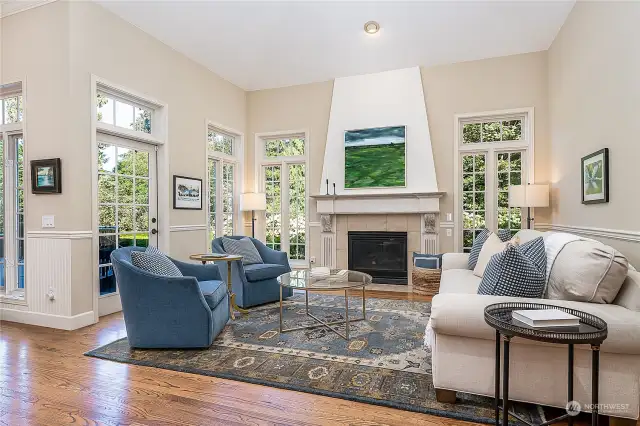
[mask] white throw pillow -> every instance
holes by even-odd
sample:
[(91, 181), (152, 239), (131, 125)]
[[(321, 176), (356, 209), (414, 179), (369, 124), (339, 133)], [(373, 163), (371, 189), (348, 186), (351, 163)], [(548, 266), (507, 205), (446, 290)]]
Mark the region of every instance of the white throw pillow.
[(478, 260), (474, 269), (473, 274), (479, 277), (483, 277), (486, 268), (492, 256), (503, 251), (506, 247), (509, 242), (502, 242), (496, 233), (491, 233), (483, 245), (479, 255)]
[(578, 240), (566, 244), (556, 257), (551, 269), (548, 280), (546, 296), (548, 299), (578, 301), (597, 303), (612, 303), (627, 276), (628, 268), (628, 261), (622, 254), (613, 248), (597, 241), (591, 240)]

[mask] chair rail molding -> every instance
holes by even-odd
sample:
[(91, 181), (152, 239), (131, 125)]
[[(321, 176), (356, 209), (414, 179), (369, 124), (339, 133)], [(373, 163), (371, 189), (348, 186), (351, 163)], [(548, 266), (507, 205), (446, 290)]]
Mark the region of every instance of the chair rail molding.
[(205, 224), (198, 224), (196, 225), (174, 225), (170, 226), (170, 232), (177, 232), (196, 231), (207, 230), (207, 225)]
[(93, 232), (89, 230), (83, 231), (27, 231), (26, 235), (27, 238), (52, 239), (89, 239), (93, 237)]
[(640, 243), (640, 231), (623, 230), (581, 226), (544, 223), (535, 224), (535, 229), (543, 231), (554, 231), (572, 233), (590, 237), (595, 237), (606, 238), (629, 242)]

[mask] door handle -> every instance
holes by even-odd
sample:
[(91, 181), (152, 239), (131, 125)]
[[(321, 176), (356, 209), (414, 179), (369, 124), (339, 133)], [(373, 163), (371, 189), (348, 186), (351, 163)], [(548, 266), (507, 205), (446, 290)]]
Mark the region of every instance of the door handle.
[(152, 230), (151, 228), (151, 233), (154, 235), (158, 233), (157, 229), (153, 228)]

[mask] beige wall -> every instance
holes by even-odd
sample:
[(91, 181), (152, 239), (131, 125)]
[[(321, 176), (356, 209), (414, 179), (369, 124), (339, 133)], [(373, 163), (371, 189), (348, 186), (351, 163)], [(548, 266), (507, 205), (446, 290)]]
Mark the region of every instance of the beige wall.
[[(91, 74), (167, 104), (170, 152), (169, 175), (178, 174), (204, 179), (206, 175), (205, 164), (205, 123), (207, 119), (245, 133), (246, 101), (245, 92), (92, 2), (56, 2), (2, 19), (2, 81), (27, 80), (26, 160), (54, 157), (62, 158), (63, 180), (63, 194), (34, 196), (27, 191), (27, 205), (26, 232), (40, 230), (42, 214), (55, 214), (56, 231), (88, 231), (92, 229), (91, 144)], [(88, 245), (74, 242), (72, 253), (74, 266), (72, 277), (72, 310), (74, 314), (92, 310), (92, 267), (83, 266), (94, 264)], [(207, 250), (205, 231), (171, 232), (171, 255), (184, 259), (190, 253)], [(206, 225), (206, 211), (171, 210), (168, 219), (170, 225)], [(183, 233), (190, 235), (191, 243), (186, 242)]]
[[(547, 52), (535, 53), (421, 69), (439, 189), (448, 193), (441, 201), (441, 221), (447, 212), (453, 212), (453, 132), (454, 114), (527, 107), (535, 107), (536, 182), (547, 182), (549, 178), (547, 168), (549, 150), (548, 135)], [(324, 149), (331, 102), (332, 82), (325, 82), (278, 89), (248, 92), (248, 138), (253, 142), (255, 133), (304, 128), (310, 128), (310, 193), (316, 193), (321, 178)], [(310, 231), (310, 256), (319, 256), (319, 228), (313, 227)], [(448, 251), (453, 250), (453, 238), (441, 233), (441, 250)], [(540, 209), (536, 214), (539, 222), (549, 222), (547, 209)], [(320, 219), (315, 214), (315, 202), (310, 200), (310, 221), (316, 222)], [(253, 162), (253, 154), (249, 153), (248, 163)]]
[[(640, 94), (640, 2), (577, 2), (549, 51), (549, 97), (551, 124), (551, 179), (553, 183), (553, 224), (637, 231), (640, 227), (638, 217), (640, 206), (638, 199), (638, 162), (640, 147), (637, 137), (640, 132), (640, 121), (638, 117)], [(605, 147), (610, 149), (610, 203), (584, 206), (581, 202), (581, 157)], [(625, 244), (611, 240), (607, 242), (617, 247), (636, 264), (640, 265), (640, 251), (635, 244)]]

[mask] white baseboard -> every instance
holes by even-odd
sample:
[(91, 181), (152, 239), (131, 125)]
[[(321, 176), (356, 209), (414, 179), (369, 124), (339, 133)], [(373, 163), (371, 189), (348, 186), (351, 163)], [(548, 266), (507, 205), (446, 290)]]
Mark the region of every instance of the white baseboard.
[(73, 316), (65, 316), (49, 314), (45, 314), (36, 312), (22, 310), (3, 308), (0, 313), (0, 317), (5, 321), (21, 323), (38, 326), (66, 330), (74, 330), (94, 324), (94, 312), (90, 311)]

